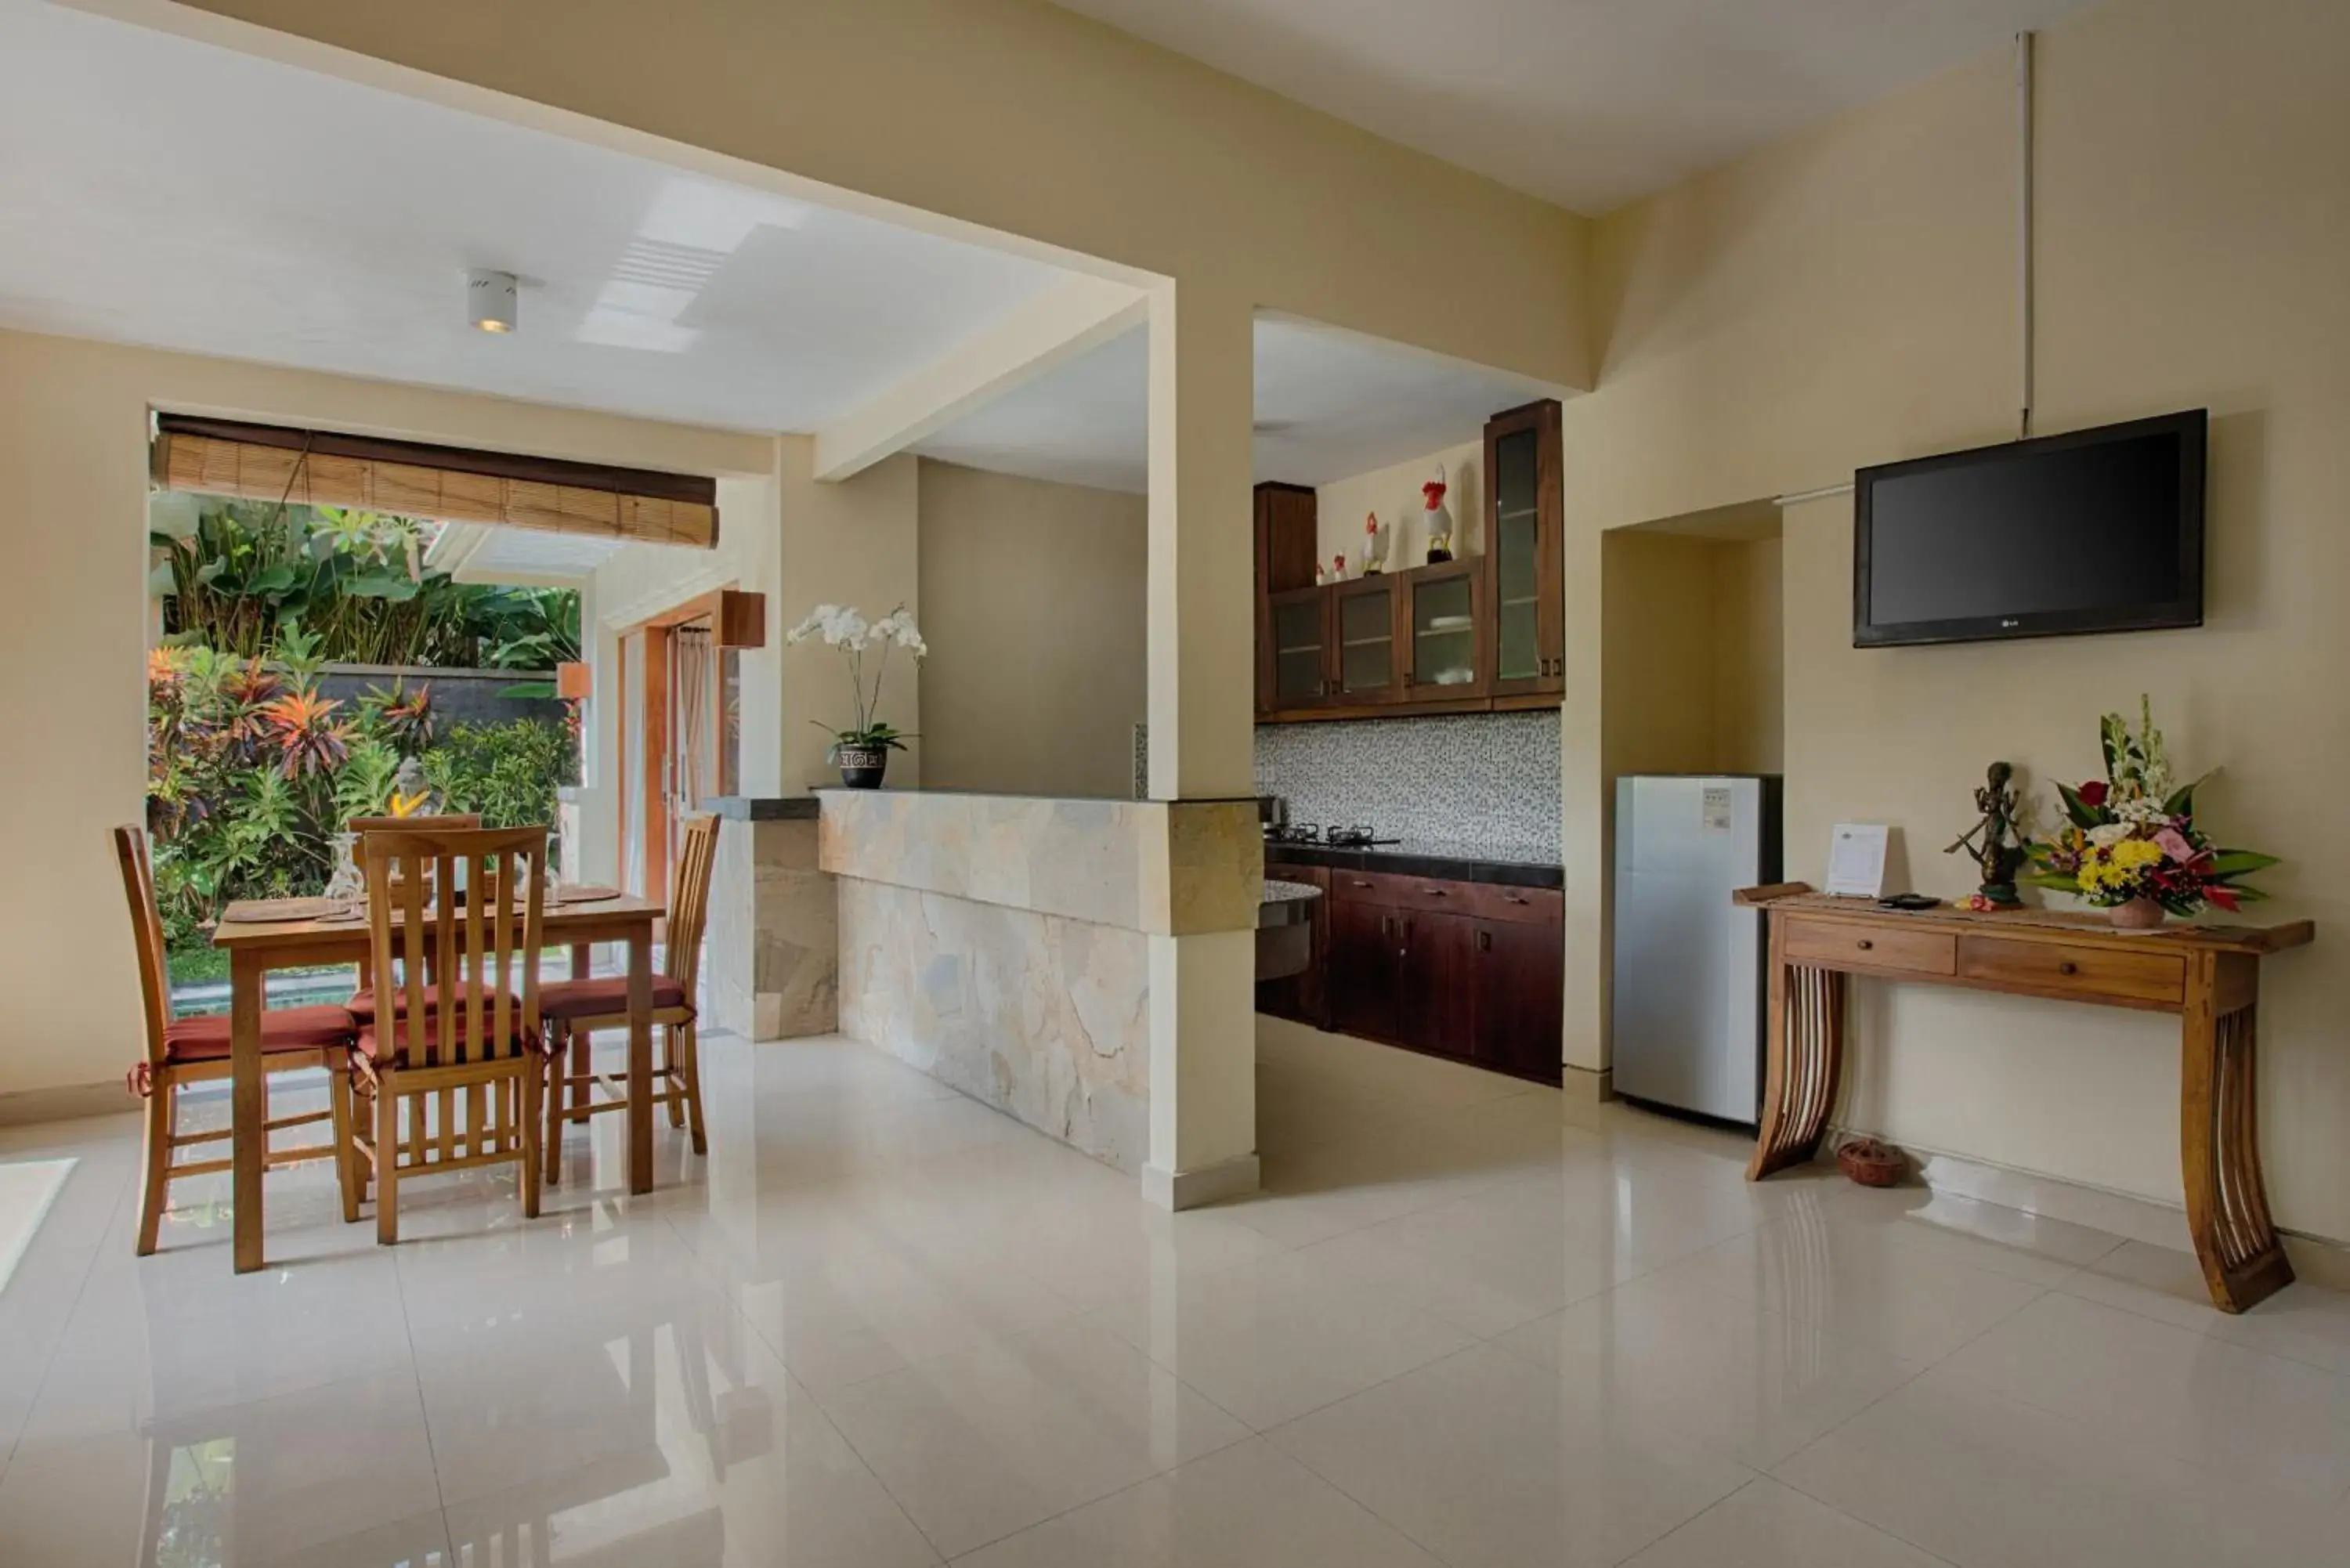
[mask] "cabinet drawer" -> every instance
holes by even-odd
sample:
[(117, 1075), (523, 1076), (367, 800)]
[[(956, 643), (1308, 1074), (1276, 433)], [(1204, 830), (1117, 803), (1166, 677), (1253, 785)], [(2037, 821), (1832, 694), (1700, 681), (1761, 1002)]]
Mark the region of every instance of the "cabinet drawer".
[(1335, 897), (1351, 901), (1373, 903), (1399, 909), (1418, 909), (1467, 915), (1477, 913), (1475, 896), (1481, 889), (1473, 884), (1380, 872), (1334, 870), (1331, 874), (1331, 892)]
[(1474, 911), (1482, 919), (1499, 921), (1555, 925), (1563, 924), (1563, 893), (1555, 889), (1480, 884), (1471, 886)]
[(1876, 926), (1865, 928), (1835, 921), (1788, 918), (1783, 933), (1784, 957), (1789, 963), (1813, 963), (1845, 969), (1950, 978), (1955, 971), (1955, 938), (1941, 932), (1889, 930)]
[(1958, 974), (1962, 979), (2053, 995), (2156, 1005), (2178, 1005), (2184, 992), (2185, 959), (2174, 953), (2136, 952), (2101, 947), (1969, 936), (1959, 942)]

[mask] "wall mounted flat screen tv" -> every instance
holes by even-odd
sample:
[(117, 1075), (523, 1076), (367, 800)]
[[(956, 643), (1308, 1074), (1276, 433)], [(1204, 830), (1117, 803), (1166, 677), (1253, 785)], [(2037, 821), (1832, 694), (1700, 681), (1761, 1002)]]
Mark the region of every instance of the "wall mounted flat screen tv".
[(1856, 473), (1854, 644), (1857, 648), (2199, 626), (2201, 622), (2207, 412), (2196, 410), (1864, 469)]

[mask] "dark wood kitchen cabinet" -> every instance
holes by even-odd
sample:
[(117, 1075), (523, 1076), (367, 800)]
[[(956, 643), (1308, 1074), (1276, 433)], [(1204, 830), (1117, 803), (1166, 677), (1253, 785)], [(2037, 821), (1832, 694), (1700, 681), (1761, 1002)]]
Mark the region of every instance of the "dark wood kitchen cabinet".
[(1471, 964), (1472, 1024), (1470, 1033), (1471, 1061), (1492, 1070), (1555, 1083), (1561, 1076), (1563, 1012), (1563, 947), (1558, 925), (1480, 919), (1474, 925)]
[(1487, 425), (1484, 444), (1488, 491), (1483, 562), (1486, 612), (1480, 620), (1489, 691), (1499, 706), (1519, 705), (1510, 700), (1551, 698), (1564, 691), (1563, 515), (1561, 405), (1547, 399), (1494, 417)]
[(1327, 873), (1324, 935), (1312, 992), (1319, 998), (1319, 1015), (1301, 1005), (1307, 989), (1281, 993), (1261, 987), (1261, 1009), (1350, 1034), (1555, 1085), (1559, 1081), (1563, 1010), (1563, 899), (1557, 891), (1335, 868)]
[(1385, 906), (1333, 897), (1323, 987), (1328, 1028), (1377, 1039), (1389, 1039), (1393, 1030), (1399, 973), (1399, 911)]
[(1486, 496), (1477, 525), (1461, 528), (1482, 553), (1324, 585), (1315, 585), (1315, 494), (1303, 487), (1267, 483), (1255, 489), (1257, 717), (1272, 722), (1553, 706), (1564, 689), (1564, 543), (1560, 404), (1545, 400), (1494, 415), (1485, 432)]

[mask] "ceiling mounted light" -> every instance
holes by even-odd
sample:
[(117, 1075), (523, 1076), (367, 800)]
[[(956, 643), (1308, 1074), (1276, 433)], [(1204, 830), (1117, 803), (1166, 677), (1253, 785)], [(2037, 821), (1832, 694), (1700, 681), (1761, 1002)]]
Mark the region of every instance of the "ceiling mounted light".
[(514, 273), (476, 268), (467, 274), (467, 317), (471, 325), (483, 332), (504, 335), (515, 331), (517, 323), (518, 285)]

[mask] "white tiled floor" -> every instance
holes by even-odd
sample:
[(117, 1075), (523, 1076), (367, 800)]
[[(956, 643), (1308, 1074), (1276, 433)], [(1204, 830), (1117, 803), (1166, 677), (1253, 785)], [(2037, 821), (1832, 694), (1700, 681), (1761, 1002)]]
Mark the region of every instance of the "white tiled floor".
[[(147, 1563), (507, 1568), (544, 1563), (1381, 1568), (1630, 1563), (1647, 1568), (1853, 1563), (1871, 1568), (2350, 1563), (2350, 1299), (2302, 1284), (2241, 1319), (2211, 1312), (2186, 1253), (1925, 1191), (1861, 1193), (1822, 1171), (1747, 1186), (1739, 1139), (1269, 1022), (1260, 1040), (1264, 1194), (1177, 1218), (1146, 1210), (1133, 1183), (868, 1051), (839, 1041), (707, 1045), (712, 1156), (696, 1161), (662, 1128), (663, 1188), (642, 1200), (619, 1192), (617, 1123), (574, 1135), (547, 1217), (525, 1226), (506, 1177), (456, 1178), (402, 1204), (416, 1239), (390, 1251), (341, 1221), (323, 1168), (272, 1175), (269, 1272), (232, 1274), (221, 1184), (183, 1187), (159, 1257), (132, 1258), (136, 1125), (127, 1118), (0, 1131), (0, 1205), (51, 1202), (0, 1297), (0, 1563), (41, 1568)], [(34, 1162), (75, 1160), (60, 1187)]]

